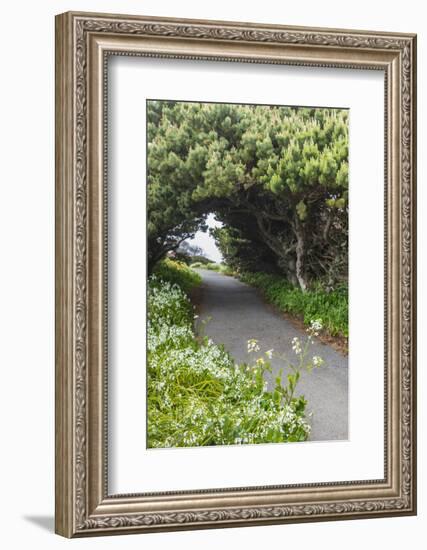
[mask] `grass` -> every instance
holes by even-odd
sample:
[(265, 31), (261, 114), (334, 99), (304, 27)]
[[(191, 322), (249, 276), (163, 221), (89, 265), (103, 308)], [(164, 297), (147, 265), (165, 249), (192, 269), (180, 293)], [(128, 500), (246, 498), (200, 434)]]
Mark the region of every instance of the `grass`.
[(190, 268), (193, 269), (197, 269), (206, 268), (207, 263), (198, 262), (194, 262), (190, 264)]
[(196, 262), (190, 265), (191, 268), (207, 269), (209, 270), (218, 272), (225, 275), (234, 275), (235, 273), (230, 267), (224, 264), (220, 263), (208, 262), (210, 263), (203, 264), (200, 262)]
[(164, 259), (155, 266), (154, 275), (165, 282), (178, 285), (187, 294), (193, 287), (198, 286), (201, 282), (201, 278), (199, 274), (194, 271), (185, 263), (168, 259)]
[(287, 389), (282, 388), (280, 377), (276, 380), (276, 386), (273, 392), (266, 391), (264, 373), (269, 363), (258, 360), (252, 365), (236, 365), (224, 348), (215, 344), (206, 337), (197, 340), (194, 331), (194, 309), (185, 290), (198, 283), (200, 278), (186, 266), (167, 259), (159, 265), (148, 284), (148, 325), (147, 336), (148, 378), (148, 447), (176, 447), (298, 441), (306, 440), (310, 429), (305, 419), (305, 400), (301, 396), (288, 402), (283, 399)]
[(313, 319), (321, 319), (324, 327), (331, 336), (341, 336), (348, 337), (348, 286), (342, 285), (329, 293), (319, 286), (305, 292), (291, 285), (287, 280), (280, 276), (263, 273), (243, 273), (238, 276), (242, 281), (260, 289), (268, 302), (273, 304), (283, 311), (302, 317), (303, 321), (308, 326)]

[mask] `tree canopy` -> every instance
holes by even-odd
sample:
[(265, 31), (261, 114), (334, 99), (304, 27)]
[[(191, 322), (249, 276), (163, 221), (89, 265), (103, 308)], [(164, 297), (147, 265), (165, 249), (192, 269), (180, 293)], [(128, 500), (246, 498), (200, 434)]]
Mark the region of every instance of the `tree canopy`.
[(293, 107), (149, 101), (147, 111), (148, 155), (148, 242), (150, 266), (204, 225), (206, 214), (213, 211), (225, 226), (215, 232), (217, 242), (226, 260), (238, 266), (261, 262), (284, 273), (290, 281), (305, 290), (312, 281), (322, 280), (331, 285), (347, 275), (348, 215), (348, 111), (329, 108), (297, 108)]

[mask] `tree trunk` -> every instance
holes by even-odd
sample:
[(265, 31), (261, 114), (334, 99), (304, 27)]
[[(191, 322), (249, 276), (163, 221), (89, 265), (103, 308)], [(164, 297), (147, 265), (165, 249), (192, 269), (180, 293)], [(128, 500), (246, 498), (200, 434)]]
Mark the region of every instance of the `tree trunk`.
[[(305, 251), (303, 229), (298, 219), (293, 225), (287, 227), (287, 233), (296, 237), (297, 244), (291, 240), (285, 244), (283, 239), (278, 238), (277, 234), (273, 232), (270, 226), (270, 220), (265, 218), (260, 212), (256, 216), (258, 227), (266, 245), (277, 255), (279, 267), (284, 271), (286, 277), (292, 285), (299, 286), (304, 292), (307, 288), (305, 277), (304, 259)], [(284, 225), (286, 220), (283, 220)]]
[(296, 246), (295, 250), (296, 254), (296, 263), (295, 267), (296, 271), (296, 276), (299, 286), (304, 293), (307, 289), (307, 283), (306, 279), (304, 262), (305, 252), (305, 246), (303, 229), (299, 221), (297, 219), (294, 230), (296, 237)]
[(281, 270), (285, 275), (287, 279), (293, 286), (298, 287), (299, 283), (296, 274), (296, 263), (294, 255), (286, 254), (286, 256), (282, 256), (278, 258), (278, 265)]

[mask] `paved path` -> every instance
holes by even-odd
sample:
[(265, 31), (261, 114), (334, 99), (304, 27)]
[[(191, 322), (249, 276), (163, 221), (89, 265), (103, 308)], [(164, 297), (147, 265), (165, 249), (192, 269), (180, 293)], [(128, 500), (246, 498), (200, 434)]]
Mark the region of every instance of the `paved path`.
[[(290, 357), (294, 356), (291, 346), (291, 341), (294, 336), (305, 337), (305, 333), (301, 331), (272, 307), (265, 303), (257, 290), (231, 277), (207, 270), (198, 270), (202, 278), (200, 312), (199, 322), (211, 316), (203, 331), (216, 343), (223, 344), (237, 362), (252, 362), (259, 354), (247, 354), (247, 340), (253, 338), (258, 340), (262, 351), (273, 349)], [(308, 402), (307, 410), (314, 413), (309, 421), (312, 426), (310, 440), (344, 440), (348, 438), (348, 377), (347, 358), (329, 346), (317, 341), (311, 348), (311, 353), (323, 357), (325, 364), (309, 373), (302, 373), (296, 392), (304, 395)], [(279, 359), (272, 359), (273, 375), (284, 365)], [(270, 375), (268, 382), (270, 389), (273, 382)]]

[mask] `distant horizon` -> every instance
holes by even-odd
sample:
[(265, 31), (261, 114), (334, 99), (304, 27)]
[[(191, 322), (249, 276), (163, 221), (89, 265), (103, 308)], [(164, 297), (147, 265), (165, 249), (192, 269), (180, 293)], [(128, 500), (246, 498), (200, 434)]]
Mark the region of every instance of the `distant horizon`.
[(214, 228), (221, 227), (223, 226), (222, 222), (215, 220), (215, 214), (211, 213), (207, 215), (206, 223), (209, 228), (206, 232), (202, 231), (197, 231), (194, 237), (195, 238), (187, 239), (183, 241), (201, 248), (204, 256), (216, 263), (223, 263), (223, 257), (216, 244), (215, 239), (210, 235), (209, 229)]

